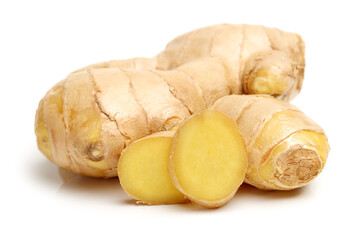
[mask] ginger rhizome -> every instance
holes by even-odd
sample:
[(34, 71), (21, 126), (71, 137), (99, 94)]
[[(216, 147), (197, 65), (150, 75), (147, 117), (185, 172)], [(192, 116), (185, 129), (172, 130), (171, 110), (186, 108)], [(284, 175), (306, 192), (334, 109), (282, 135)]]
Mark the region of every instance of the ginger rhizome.
[(209, 110), (193, 115), (188, 119), (178, 128), (174, 137), (171, 149), (168, 167), (169, 173), (173, 183), (176, 187), (191, 200), (201, 206), (209, 208), (214, 208), (222, 206), (228, 202), (234, 195), (244, 179), (248, 163), (245, 143), (235, 122), (230, 118), (222, 113), (212, 110)]
[(233, 95), (231, 96), (226, 96), (216, 101), (210, 108), (224, 113), (232, 118), (237, 123), (246, 143), (248, 154), (248, 168), (245, 182), (262, 189), (273, 190), (289, 190), (304, 186), (314, 179), (321, 171), (325, 165), (329, 150), (329, 145), (325, 134), (322, 128), (297, 108), (287, 102), (263, 95)]
[[(169, 42), (165, 49), (154, 58), (138, 58), (123, 60), (114, 60), (90, 65), (80, 70), (95, 68), (112, 68), (133, 69), (172, 70), (191, 62), (209, 58), (214, 58), (220, 62), (226, 73), (225, 79), (228, 81), (228, 87), (231, 94), (269, 94), (281, 99), (288, 100), (293, 99), (301, 90), (304, 73), (305, 61), (304, 57), (305, 45), (299, 35), (261, 26), (247, 25), (221, 24), (198, 29), (190, 32), (178, 37)], [(199, 73), (207, 71), (210, 67), (206, 67), (195, 71)]]
[(172, 140), (174, 133), (173, 131), (168, 131), (166, 132), (159, 132), (138, 140), (129, 145), (122, 153), (118, 166), (118, 175), (122, 188), (131, 196), (140, 202), (150, 204), (167, 204), (182, 203), (187, 200), (181, 192), (175, 188), (170, 178), (167, 168)]
[[(226, 82), (216, 78), (219, 74), (225, 74), (217, 70), (217, 61), (208, 60), (199, 62), (192, 65), (185, 65), (178, 69), (170, 71), (105, 69), (92, 69), (71, 74), (54, 88), (50, 90), (40, 104), (37, 113), (35, 130), (37, 135), (40, 150), (55, 163), (61, 167), (79, 174), (98, 177), (112, 177), (117, 175), (117, 163), (123, 149), (132, 142), (153, 133), (174, 129), (187, 117), (206, 108), (219, 98), (229, 94)], [(195, 67), (204, 67), (205, 64), (214, 67), (202, 74), (194, 73)], [(51, 101), (60, 98), (61, 102)], [(45, 145), (41, 143), (49, 142)], [(52, 152), (51, 156), (47, 152)]]
[(266, 93), (285, 99), (291, 99), (300, 91), (304, 68), (304, 44), (298, 35), (260, 26), (223, 24), (204, 28), (183, 35), (170, 42), (164, 51), (152, 59), (141, 58), (115, 61), (93, 65), (75, 72), (52, 88), (41, 101), (36, 116), (35, 130), (39, 148), (45, 156), (62, 168), (84, 175), (98, 177), (112, 177), (117, 175), (117, 164), (122, 151), (132, 142), (156, 132), (175, 129), (184, 119), (209, 107), (220, 98), (231, 94)]

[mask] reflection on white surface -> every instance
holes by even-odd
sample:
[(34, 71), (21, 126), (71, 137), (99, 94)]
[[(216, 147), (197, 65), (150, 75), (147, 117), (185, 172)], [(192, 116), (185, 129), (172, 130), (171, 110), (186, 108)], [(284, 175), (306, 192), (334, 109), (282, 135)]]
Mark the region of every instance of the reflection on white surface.
[(85, 197), (88, 201), (107, 202), (119, 203), (124, 200), (130, 198), (121, 188), (119, 181), (117, 177), (108, 179), (104, 179), (82, 176), (63, 169), (59, 168), (49, 161), (43, 158), (42, 158), (32, 164), (29, 170), (32, 171), (33, 180), (35, 180), (50, 190), (55, 190), (55, 194), (59, 197), (69, 197), (81, 200)]
[[(145, 204), (136, 204), (136, 201), (127, 195), (121, 187), (117, 177), (108, 179), (95, 178), (82, 176), (57, 167), (48, 160), (41, 158), (29, 169), (34, 177), (46, 188), (54, 190), (58, 198), (69, 198), (73, 201), (85, 201), (90, 203), (94, 201), (98, 204), (114, 204), (118, 206), (130, 205), (135, 206), (148, 206)], [(236, 205), (240, 207), (244, 207), (250, 202), (261, 202), (264, 200), (273, 204), (288, 203), (291, 199), (306, 198), (312, 187), (313, 183), (305, 187), (299, 189), (288, 191), (264, 191), (246, 184), (242, 184), (235, 196), (227, 205), (221, 208), (221, 211)], [(206, 211), (206, 210), (190, 203), (186, 204), (172, 205), (173, 210), (182, 210)]]
[(115, 203), (124, 198), (127, 198), (127, 196), (121, 187), (118, 178), (104, 179), (88, 177), (83, 176), (72, 173), (63, 169), (58, 169), (58, 173), (63, 182), (56, 193), (60, 195), (66, 194), (69, 195), (78, 196), (76, 195), (84, 196), (94, 199), (98, 202), (115, 202)]
[[(305, 220), (309, 231), (317, 229), (318, 215), (327, 214), (328, 207), (320, 196), (325, 191), (332, 194), (332, 184), (328, 184), (328, 171), (324, 171), (314, 182), (303, 188), (290, 191), (263, 191), (246, 184), (242, 185), (232, 200), (222, 208), (216, 209), (205, 209), (190, 203), (186, 204), (151, 206), (141, 204), (139, 205), (123, 191), (117, 178), (107, 179), (100, 179), (81, 176), (59, 168), (33, 149), (29, 149), (28, 153), (23, 156), (23, 163), (18, 162), (23, 171), (20, 178), (15, 182), (23, 184), (20, 191), (13, 191), (12, 204), (17, 207), (9, 210), (8, 216), (13, 216), (11, 220), (14, 227), (11, 231), (15, 231), (15, 227), (20, 223), (24, 226), (35, 219), (41, 222), (46, 230), (42, 235), (45, 239), (51, 232), (58, 232), (62, 236), (58, 239), (65, 239), (68, 235), (68, 230), (59, 232), (59, 228), (64, 229), (81, 230), (76, 237), (80, 239), (83, 233), (83, 229), (92, 229), (86, 233), (93, 237), (93, 229), (99, 230), (96, 239), (102, 238), (104, 228), (109, 239), (115, 237), (112, 231), (128, 231), (127, 237), (138, 232), (139, 223), (143, 231), (158, 234), (159, 226), (163, 226), (164, 234), (167, 238), (174, 232), (178, 232), (178, 226), (184, 226), (192, 232), (199, 234), (199, 238), (210, 229), (217, 229), (219, 223), (222, 224), (222, 230), (216, 235), (216, 239), (220, 239), (224, 230), (232, 229), (231, 235), (233, 236), (237, 233), (239, 226), (252, 233), (258, 231), (259, 224), (265, 233), (270, 232), (280, 224), (289, 233), (298, 231), (297, 225)], [(339, 208), (331, 208), (331, 213), (340, 216), (344, 212)], [(35, 235), (39, 235), (36, 228), (28, 227), (26, 232)], [(23, 217), (19, 219), (14, 213), (24, 213)], [(180, 239), (188, 235), (184, 232)], [(23, 201), (25, 195), (27, 201)], [(336, 193), (331, 196), (338, 196)]]

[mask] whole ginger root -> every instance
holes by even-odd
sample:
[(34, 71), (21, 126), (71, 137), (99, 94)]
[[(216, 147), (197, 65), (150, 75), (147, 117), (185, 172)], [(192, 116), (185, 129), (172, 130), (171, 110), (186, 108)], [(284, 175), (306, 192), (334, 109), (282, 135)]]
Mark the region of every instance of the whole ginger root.
[(134, 141), (160, 131), (176, 129), (184, 119), (209, 107), (219, 98), (232, 94), (241, 94), (264, 93), (288, 100), (293, 98), (301, 89), (304, 70), (304, 44), (299, 35), (259, 26), (222, 24), (203, 28), (183, 35), (171, 41), (163, 52), (151, 59), (141, 58), (113, 61), (92, 65), (76, 71), (53, 87), (40, 102), (36, 115), (35, 130), (39, 149), (48, 158), (58, 166), (73, 172), (88, 176), (109, 178), (116, 176), (118, 160), (123, 150)]

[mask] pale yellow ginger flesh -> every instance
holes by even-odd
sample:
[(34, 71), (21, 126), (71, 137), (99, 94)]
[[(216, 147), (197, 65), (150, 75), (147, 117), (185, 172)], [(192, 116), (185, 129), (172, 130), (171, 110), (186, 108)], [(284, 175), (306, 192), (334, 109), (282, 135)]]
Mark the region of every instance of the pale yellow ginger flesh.
[(261, 69), (255, 74), (254, 79), (250, 79), (248, 89), (249, 87), (249, 92), (252, 94), (266, 94), (275, 96), (280, 95), (289, 87), (291, 80), (288, 76), (288, 79), (286, 76), (276, 75), (269, 70), (271, 69)]
[(243, 182), (247, 168), (247, 154), (244, 141), (234, 121), (222, 113), (215, 111), (208, 110), (192, 116), (183, 123), (177, 130), (173, 141), (169, 163), (169, 171), (172, 181), (177, 188), (190, 199), (194, 202), (204, 207), (211, 208), (220, 207), (229, 201)]
[(301, 89), (304, 71), (304, 44), (299, 35), (261, 26), (221, 24), (198, 29), (180, 36), (172, 40), (163, 51), (153, 58), (140, 58), (112, 61), (93, 65), (74, 72), (53, 87), (41, 101), (36, 116), (35, 130), (39, 149), (48, 158), (60, 167), (82, 175), (107, 178), (116, 176), (118, 161), (123, 149), (134, 141), (156, 132), (176, 129), (180, 123), (191, 115), (207, 109), (220, 98), (232, 94), (268, 93), (285, 100), (292, 99)]
[(314, 179), (322, 170), (325, 164), (329, 151), (329, 144), (324, 132), (320, 127), (297, 108), (289, 103), (269, 96), (259, 95), (243, 96), (225, 96), (218, 100), (211, 108), (226, 114), (236, 121), (247, 145), (248, 157), (248, 169), (246, 175), (246, 182), (259, 188), (270, 190), (289, 190), (304, 186)]
[(169, 154), (173, 136), (173, 132), (159, 132), (161, 133), (154, 134), (134, 142), (124, 150), (119, 161), (118, 170), (118, 175), (122, 188), (131, 196), (140, 202), (150, 204), (169, 204), (182, 203), (186, 201), (186, 199), (182, 193), (174, 187), (171, 180), (167, 169)]

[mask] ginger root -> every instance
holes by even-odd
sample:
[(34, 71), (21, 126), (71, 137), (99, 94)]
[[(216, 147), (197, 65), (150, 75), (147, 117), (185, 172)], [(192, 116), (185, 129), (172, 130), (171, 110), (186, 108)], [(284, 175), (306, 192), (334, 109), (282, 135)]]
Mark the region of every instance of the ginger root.
[(237, 126), (234, 121), (222, 113), (211, 110), (206, 111), (193, 115), (185, 121), (181, 125), (177, 130), (173, 140), (168, 168), (170, 176), (174, 185), (191, 200), (201, 206), (209, 208), (214, 208), (222, 206), (228, 202), (234, 195), (244, 179), (247, 168), (247, 157), (246, 146)]
[[(228, 94), (228, 90), (224, 76), (224, 72), (218, 69), (222, 67), (218, 62), (208, 59), (208, 61), (201, 61), (192, 65), (184, 65), (180, 69), (171, 71), (104, 69), (92, 69), (71, 74), (49, 91), (40, 104), (36, 115), (35, 126), (35, 132), (37, 136), (39, 149), (52, 161), (59, 166), (66, 169), (83, 175), (109, 178), (117, 175), (117, 163), (122, 150), (132, 142), (155, 132), (173, 129), (180, 124), (183, 119), (206, 108), (217, 99)], [(212, 69), (202, 74), (194, 73), (196, 67), (204, 67), (206, 65)], [(222, 74), (223, 78), (216, 78)], [(47, 143), (45, 148), (43, 143)]]
[(150, 204), (167, 204), (182, 203), (186, 201), (186, 199), (183, 194), (174, 187), (170, 178), (167, 167), (172, 139), (175, 132), (159, 132), (136, 141), (131, 144), (123, 151), (118, 164), (118, 175), (122, 188), (131, 196), (140, 202)]
[(297, 108), (287, 102), (279, 100), (269, 96), (261, 95), (234, 95), (230, 96), (226, 96), (218, 100), (212, 105), (211, 109), (223, 112), (229, 116), (237, 123), (246, 143), (248, 154), (248, 168), (245, 181), (246, 182), (261, 189), (274, 190), (289, 190), (304, 186), (314, 179), (321, 171), (325, 165), (329, 150), (329, 145), (325, 134), (321, 127), (320, 127)]
[[(156, 70), (172, 70), (189, 63), (203, 59), (214, 58), (222, 64), (225, 70), (230, 94), (269, 94), (281, 99), (288, 100), (293, 99), (301, 90), (304, 74), (305, 61), (304, 57), (305, 45), (300, 36), (296, 34), (286, 32), (276, 29), (253, 25), (219, 24), (198, 29), (182, 35), (169, 42), (165, 49), (153, 58), (136, 58), (124, 60), (114, 60), (90, 65), (77, 71), (95, 68), (147, 69)], [(204, 73), (210, 68), (208, 67), (197, 69), (197, 73)]]
[(118, 161), (122, 151), (134, 141), (156, 132), (175, 129), (184, 119), (209, 107), (219, 98), (232, 94), (265, 92), (284, 99), (291, 99), (299, 92), (303, 76), (304, 64), (304, 44), (298, 35), (260, 26), (222, 24), (203, 28), (181, 36), (170, 42), (164, 51), (152, 59), (140, 58), (107, 62), (98, 64), (76, 71), (52, 88), (41, 101), (36, 115), (35, 130), (39, 149), (48, 158), (60, 167), (83, 175), (106, 178), (116, 176)]
[[(109, 178), (116, 176), (117, 163), (123, 149), (136, 140), (157, 132), (175, 129), (187, 117), (209, 107), (216, 99), (229, 94), (228, 87), (223, 66), (214, 59), (207, 59), (181, 66), (177, 69), (168, 71), (148, 70), (124, 70), (116, 68), (104, 69), (91, 69), (71, 74), (49, 91), (42, 101), (37, 112), (35, 131), (37, 135), (40, 150), (52, 161), (59, 166), (73, 172), (89, 176)], [(197, 73), (196, 69), (210, 67), (207, 71)], [(45, 152), (42, 142), (48, 142)], [(57, 99), (60, 101), (54, 101), (50, 99)], [(52, 152), (51, 157), (47, 152)]]

